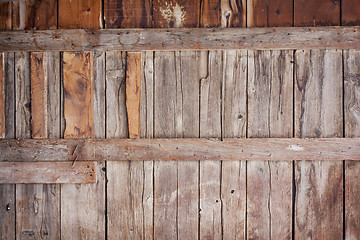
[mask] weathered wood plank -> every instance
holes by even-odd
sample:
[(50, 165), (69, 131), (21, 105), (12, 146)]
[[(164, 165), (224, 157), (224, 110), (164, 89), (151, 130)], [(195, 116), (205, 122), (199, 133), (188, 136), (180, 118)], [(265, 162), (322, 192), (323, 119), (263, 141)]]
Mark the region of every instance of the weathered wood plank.
[(10, 2), (0, 2), (0, 29), (3, 30), (10, 30), (12, 27), (12, 3)]
[[(293, 66), (292, 67), (293, 51), (249, 51), (248, 62), (248, 137), (291, 137), (293, 131), (292, 124), (293, 113), (292, 109)], [(292, 161), (278, 161), (252, 161), (247, 163), (247, 236), (251, 239), (291, 239), (292, 231)]]
[[(96, 161), (99, 159), (106, 161), (130, 161), (134, 160), (143, 161), (175, 161), (183, 159), (188, 161), (209, 160), (239, 161), (244, 160), (276, 160), (280, 161), (292, 159), (303, 160), (324, 160), (335, 161), (339, 159), (355, 161), (360, 160), (360, 152), (357, 148), (360, 143), (360, 139), (356, 138), (350, 139), (339, 139), (341, 138), (327, 139), (322, 138), (316, 139), (281, 139), (277, 138), (261, 139), (225, 139), (220, 140), (218, 139), (133, 139), (123, 140), (119, 139), (107, 140), (58, 139), (40, 140), (0, 140), (0, 161), (72, 161), (76, 156), (78, 161)], [(77, 145), (76, 152), (73, 151)]]
[(248, 9), (247, 14), (247, 27), (265, 27), (269, 26), (277, 27), (292, 26), (293, 22), (293, 0), (273, 0), (269, 2), (266, 0), (247, 0), (247, 5)]
[(57, 1), (49, 0), (38, 0), (36, 1), (26, 0), (24, 1), (15, 1), (12, 3), (13, 7), (12, 16), (13, 14), (13, 29), (57, 29)]
[[(228, 50), (224, 52), (224, 76), (223, 83), (222, 127), (223, 137), (246, 137), (246, 125), (247, 119), (246, 94), (247, 88), (246, 84), (247, 78), (247, 51)], [(227, 239), (245, 239), (246, 217), (246, 161), (222, 161), (221, 197), (223, 205), (222, 209), (223, 227), (223, 237)]]
[[(342, 55), (340, 50), (312, 50), (308, 51), (300, 50), (296, 51), (295, 60), (295, 135), (297, 137), (341, 137), (343, 128), (342, 103)], [(307, 238), (310, 236), (315, 239), (328, 239), (332, 238), (343, 239), (343, 164), (340, 160), (345, 159), (341, 156), (335, 161), (295, 161), (295, 184), (296, 188), (295, 203), (295, 239), (302, 239)]]
[[(201, 52), (200, 67), (200, 137), (204, 138), (215, 137), (221, 137), (221, 86), (223, 74), (223, 51), (211, 51), (207, 52), (203, 52)], [(200, 162), (200, 239), (214, 238), (218, 239), (222, 237), (222, 219), (221, 208), (222, 204), (221, 199), (221, 162), (212, 161)]]
[(102, 20), (102, 1), (98, 0), (79, 0), (75, 1), (69, 0), (58, 0), (58, 28), (69, 28), (73, 29), (80, 28), (84, 28), (95, 29), (102, 28), (103, 23)]
[[(69, 162), (0, 162), (0, 184), (8, 183), (21, 184), (25, 183), (28, 184), (34, 184), (65, 183), (96, 183), (96, 177), (94, 165), (94, 162), (78, 162), (73, 165)], [(46, 215), (51, 215), (52, 221), (56, 221), (56, 216), (52, 215), (48, 212), (42, 212)], [(23, 211), (28, 211), (29, 205), (22, 203)], [(53, 203), (57, 203), (57, 194), (54, 192), (52, 197), (54, 201)], [(26, 187), (22, 185), (17, 188), (17, 193), (21, 193), (22, 188)], [(47, 233), (36, 232), (35, 235), (40, 234), (49, 235), (49, 231), (43, 230), (47, 232)], [(40, 185), (32, 185), (31, 188), (44, 187)], [(17, 202), (22, 202), (21, 198), (17, 198)], [(20, 221), (20, 225), (28, 220), (26, 221)], [(41, 202), (39, 198), (36, 202)], [(21, 216), (21, 212), (16, 215)], [(24, 233), (23, 230), (19, 237)], [(53, 238), (56, 236), (47, 236)], [(48, 225), (48, 223), (44, 223), (42, 224)], [(56, 188), (52, 189), (56, 191)], [(23, 193), (21, 194), (28, 195)], [(36, 215), (35, 211), (34, 215)]]
[[(344, 51), (344, 86), (345, 128), (345, 137), (351, 138), (360, 136), (360, 87), (359, 89), (360, 75), (359, 65), (360, 57), (360, 52), (356, 50)], [(360, 235), (360, 231), (358, 227), (360, 223), (360, 217), (359, 213), (360, 209), (360, 205), (358, 200), (360, 196), (360, 165), (356, 162), (345, 161), (345, 235), (345, 239), (357, 239)]]
[(0, 138), (5, 138), (5, 64), (4, 53), (0, 53)]
[(340, 1), (320, 0), (313, 1), (301, 0), (294, 0), (294, 22), (295, 26), (321, 26), (340, 25)]
[[(105, 238), (105, 178), (101, 171), (104, 165), (101, 161), (95, 164), (95, 172), (98, 177), (95, 185), (71, 184), (63, 185), (61, 189), (61, 238), (65, 239), (74, 238), (88, 238), (101, 239)], [(65, 52), (63, 55), (63, 69), (64, 99), (64, 115), (66, 122), (66, 126), (64, 136), (66, 138), (86, 138), (95, 136), (94, 124), (93, 87), (93, 57), (91, 53), (87, 52), (74, 52), (76, 53)], [(71, 153), (76, 154), (78, 147), (75, 145)], [(75, 155), (74, 160), (78, 160)]]
[(0, 51), (91, 51), (96, 50), (100, 51), (123, 50), (174, 50), (207, 49), (255, 49), (259, 50), (266, 49), (329, 49), (333, 48), (342, 49), (360, 49), (360, 26), (354, 26), (352, 27), (307, 27), (291, 28), (287, 27), (281, 28), (226, 28), (210, 29), (206, 28), (202, 29), (198, 28), (166, 29), (115, 29), (97, 30), (75, 29), (20, 31), (4, 31), (0, 32)]
[(342, 25), (346, 26), (355, 25), (360, 25), (360, 18), (359, 14), (360, 10), (360, 2), (355, 0), (342, 0), (341, 3), (341, 9), (342, 13), (341, 17)]
[(134, 1), (118, 0), (105, 0), (104, 4), (105, 24), (106, 28), (142, 28), (151, 27), (152, 23), (152, 5), (153, 1), (151, 0)]
[[(14, 58), (14, 53), (9, 53), (2, 53), (3, 60), (1, 63), (3, 64), (0, 70), (3, 74), (4, 100), (4, 106), (3, 113), (0, 113), (4, 115), (4, 132), (0, 138), (15, 138), (15, 94), (14, 71), (15, 67)], [(16, 226), (15, 213), (15, 184), (0, 184), (0, 212), (1, 216), (3, 216), (0, 220), (0, 239), (15, 239), (15, 230)]]
[[(94, 117), (94, 134), (95, 138), (105, 138), (106, 126), (106, 99), (105, 101), (106, 95), (106, 68), (105, 64), (106, 60), (106, 52), (100, 52), (94, 51), (93, 54), (93, 95)], [(105, 164), (104, 162), (101, 164)]]

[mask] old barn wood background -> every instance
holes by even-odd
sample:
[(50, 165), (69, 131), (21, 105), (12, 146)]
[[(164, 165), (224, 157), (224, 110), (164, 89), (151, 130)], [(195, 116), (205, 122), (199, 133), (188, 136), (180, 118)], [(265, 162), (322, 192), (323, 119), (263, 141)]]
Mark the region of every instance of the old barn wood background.
[[(0, 137), (7, 139), (49, 139), (95, 138), (99, 139), (152, 138), (336, 138), (339, 144), (352, 144), (338, 139), (360, 137), (360, 50), (343, 47), (327, 49), (303, 49), (300, 45), (291, 49), (249, 50), (129, 51), (22, 51), (5, 51), (0, 54)], [(11, 180), (0, 178), (0, 239), (360, 239), (360, 162), (342, 159), (302, 161), (296, 159), (252, 161), (227, 161), (221, 158), (199, 161), (194, 156), (190, 159), (138, 161), (106, 161), (109, 156), (92, 161), (76, 161), (84, 143), (80, 141), (70, 151), (73, 157), (70, 161), (33, 163), (10, 163), (16, 158), (1, 160), (1, 174), (13, 173)], [(0, 26), (1, 30), (98, 29), (121, 28), (215, 28), (341, 26), (360, 25), (360, 1), (356, 0), (154, 0), (20, 0), (0, 3)], [(20, 175), (19, 171), (27, 172), (26, 177)], [(297, 150), (302, 148), (296, 145), (290, 145)], [(22, 148), (27, 143), (19, 141)], [(55, 173), (48, 177), (47, 172)]]

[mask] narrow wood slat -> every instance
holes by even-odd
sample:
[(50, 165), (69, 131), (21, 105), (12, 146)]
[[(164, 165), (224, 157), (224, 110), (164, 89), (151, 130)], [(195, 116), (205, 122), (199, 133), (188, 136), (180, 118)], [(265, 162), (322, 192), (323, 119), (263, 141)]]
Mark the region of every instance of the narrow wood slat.
[(10, 183), (19, 184), (35, 184), (42, 183), (40, 184), (59, 183), (96, 183), (96, 177), (94, 165), (94, 162), (78, 162), (72, 166), (72, 163), (66, 162), (0, 162), (0, 184)]
[(97, 30), (75, 29), (20, 31), (4, 31), (0, 32), (0, 51), (91, 51), (96, 50), (101, 51), (120, 50), (135, 51), (146, 50), (168, 50), (213, 49), (296, 49), (327, 49), (332, 48), (343, 49), (360, 48), (360, 30), (358, 26), (351, 27), (307, 27), (291, 28), (287, 27), (281, 28), (250, 28), (246, 29), (238, 28), (199, 29), (201, 28), (163, 29), (115, 29)]
[(73, 28), (71, 29), (79, 28), (84, 28), (95, 29), (102, 28), (103, 23), (102, 22), (102, 1), (98, 0), (79, 0), (75, 1), (69, 0), (58, 0), (58, 28)]
[[(343, 132), (342, 85), (342, 66), (342, 55), (340, 50), (298, 50), (295, 55), (295, 130), (295, 137), (341, 137)], [(304, 239), (311, 235), (315, 239), (343, 239), (343, 164), (341, 160), (344, 160), (343, 155), (336, 158), (323, 159), (335, 161), (319, 161), (323, 158), (314, 158), (315, 161), (295, 161), (295, 185), (296, 189), (295, 198), (295, 235), (296, 239)]]
[[(360, 89), (359, 85), (360, 79), (360, 52), (357, 50), (344, 51), (344, 88), (345, 126), (345, 138), (360, 137)], [(357, 239), (360, 235), (360, 231), (359, 227), (360, 221), (360, 205), (358, 200), (360, 196), (360, 164), (356, 162), (345, 161), (345, 235), (345, 239)]]
[(356, 138), (350, 139), (343, 139), (339, 138), (329, 139), (325, 138), (313, 139), (281, 139), (277, 138), (261, 139), (225, 139), (221, 140), (217, 139), (142, 139), (124, 140), (120, 139), (104, 140), (59, 139), (39, 140), (0, 140), (0, 161), (73, 161), (75, 157), (78, 161), (96, 161), (99, 159), (106, 161), (126, 161), (130, 160), (149, 161), (175, 161), (183, 159), (188, 161), (201, 160), (205, 161), (210, 160), (238, 161), (243, 160), (287, 160), (291, 159), (302, 160), (324, 160), (335, 161), (339, 159), (356, 161), (360, 159), (360, 152), (357, 148), (360, 143), (360, 139)]
[[(293, 130), (292, 124), (293, 112), (292, 107), (293, 67), (292, 63), (293, 59), (293, 51), (249, 51), (248, 66), (248, 137), (291, 137)], [(247, 236), (251, 239), (291, 239), (292, 229), (292, 162), (290, 157), (287, 161), (252, 161), (247, 163)]]
[(0, 138), (5, 138), (5, 68), (4, 53), (0, 53)]

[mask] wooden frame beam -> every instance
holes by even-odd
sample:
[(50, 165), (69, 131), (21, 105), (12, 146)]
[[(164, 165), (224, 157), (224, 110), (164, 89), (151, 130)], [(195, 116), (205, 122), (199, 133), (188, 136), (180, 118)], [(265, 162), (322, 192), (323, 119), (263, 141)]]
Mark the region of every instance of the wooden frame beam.
[(203, 49), (310, 49), (318, 48), (325, 49), (331, 48), (344, 49), (360, 49), (360, 26), (344, 27), (329, 26), (331, 27), (294, 27), (272, 28), (194, 28), (172, 29), (100, 29), (96, 30), (74, 29), (44, 30), (18, 31), (4, 31), (0, 32), (0, 51), (88, 51), (97, 50), (101, 51), (122, 50), (129, 51), (152, 50), (180, 50)]
[(42, 161), (46, 162), (61, 161), (130, 161), (183, 160), (216, 160), (231, 161), (248, 160), (248, 161), (259, 160), (360, 160), (360, 138), (338, 138), (304, 139), (266, 138), (252, 138), (248, 139), (223, 139), (222, 141), (217, 139), (108, 139), (104, 140), (98, 139), (51, 139), (37, 140), (33, 139), (25, 140), (0, 140), (0, 161), (23, 162), (32, 161)]

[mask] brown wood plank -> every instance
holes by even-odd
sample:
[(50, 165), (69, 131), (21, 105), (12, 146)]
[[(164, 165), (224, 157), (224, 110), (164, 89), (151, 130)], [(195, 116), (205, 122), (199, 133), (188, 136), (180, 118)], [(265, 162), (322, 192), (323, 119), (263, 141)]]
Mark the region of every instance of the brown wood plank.
[(340, 25), (340, 1), (328, 0), (318, 0), (314, 1), (300, 0), (294, 0), (294, 26), (333, 26)]
[[(21, 184), (35, 184), (42, 183), (40, 184), (59, 183), (96, 183), (96, 177), (94, 165), (94, 162), (79, 162), (73, 165), (69, 162), (0, 162), (0, 184), (8, 183)], [(16, 214), (22, 216), (22, 211), (28, 211), (29, 206), (23, 203), (21, 204), (24, 209)], [(18, 190), (27, 187), (22, 185), (17, 188), (17, 194), (23, 192)], [(45, 233), (40, 231), (34, 235), (49, 235), (49, 232)], [(45, 211), (44, 214), (48, 214), (56, 221), (56, 217)], [(57, 193), (53, 198), (55, 204), (59, 204), (56, 198)], [(40, 185), (34, 185), (30, 188), (44, 187)], [(17, 202), (22, 202), (21, 198), (17, 198)], [(23, 223), (28, 221), (19, 221)], [(41, 198), (36, 201), (40, 202)], [(24, 230), (20, 235), (24, 234)], [(42, 223), (46, 225), (49, 223)], [(53, 238), (57, 236), (50, 236)], [(34, 215), (36, 215), (35, 211)], [(21, 229), (21, 223), (20, 224)]]
[(5, 138), (5, 69), (4, 64), (5, 66), (4, 57), (4, 53), (0, 53), (0, 138)]
[(104, 4), (105, 24), (106, 28), (142, 28), (151, 27), (152, 23), (152, 5), (153, 1), (151, 0), (134, 1), (118, 0), (105, 0)]
[(303, 27), (293, 28), (289, 27), (279, 28), (226, 28), (210, 29), (206, 28), (156, 29), (112, 29), (96, 30), (74, 29), (47, 30), (27, 31), (0, 31), (0, 51), (95, 51), (93, 50), (102, 51), (125, 50), (129, 51), (156, 50), (178, 50), (213, 49), (244, 49), (261, 50), (270, 49), (274, 50), (279, 49), (287, 50), (296, 49), (360, 49), (360, 26), (353, 26), (351, 27)]
[[(134, 139), (124, 140), (120, 139), (106, 140), (59, 139), (39, 140), (0, 140), (0, 161), (71, 161), (75, 158), (80, 161), (96, 161), (99, 159), (106, 161), (177, 161), (183, 159), (188, 161), (209, 160), (239, 161), (244, 160), (254, 161), (255, 160), (275, 160), (280, 161), (292, 159), (303, 160), (324, 160), (335, 161), (339, 159), (355, 161), (359, 160), (360, 156), (360, 151), (356, 149), (359, 145), (360, 139), (356, 138), (352, 139), (342, 139), (338, 138), (330, 139), (321, 138), (317, 139), (281, 139), (277, 138), (261, 139), (230, 139), (225, 138), (221, 140), (217, 139)], [(77, 151), (73, 151), (77, 145)]]
[(58, 3), (59, 7), (58, 8), (58, 28), (69, 28), (73, 29), (78, 28), (84, 28), (95, 29), (102, 28), (103, 23), (102, 16), (102, 1), (98, 0), (79, 0), (75, 1), (69, 0), (59, 0)]
[[(248, 62), (248, 137), (291, 137), (293, 132), (292, 123), (293, 114), (292, 105), (293, 68), (292, 64), (293, 56), (293, 51), (249, 51)], [(292, 161), (252, 161), (247, 163), (247, 236), (251, 239), (290, 239), (292, 234)]]
[[(221, 85), (223, 73), (223, 51), (214, 51), (204, 52), (206, 51), (201, 52), (200, 67), (200, 137), (204, 138), (215, 137), (221, 137)], [(222, 237), (222, 219), (221, 208), (222, 204), (221, 199), (221, 162), (211, 161), (200, 162), (200, 239), (214, 238), (217, 239)]]
[(274, 0), (270, 1), (264, 0), (247, 0), (248, 11), (247, 12), (247, 27), (278, 27), (293, 26), (293, 0)]
[[(222, 127), (223, 137), (246, 137), (246, 130), (247, 114), (246, 99), (247, 59), (247, 51), (228, 50), (224, 52), (224, 67), (223, 94)], [(222, 204), (223, 232), (223, 237), (227, 239), (245, 239), (246, 217), (246, 161), (222, 161), (222, 168), (221, 191)]]
[(360, 14), (359, 16), (360, 8), (360, 2), (356, 0), (342, 0), (341, 3), (342, 18), (341, 16), (342, 25), (346, 26), (353, 25), (360, 25)]
[(0, 5), (0, 29), (3, 30), (10, 30), (12, 27), (12, 3), (10, 2), (1, 2)]
[[(360, 94), (359, 82), (360, 76), (359, 64), (360, 58), (360, 52), (357, 50), (344, 51), (344, 84), (345, 90), (344, 94), (345, 120), (345, 137), (351, 138), (360, 136)], [(360, 209), (360, 205), (358, 200), (360, 196), (360, 165), (356, 162), (345, 161), (345, 235), (345, 239), (355, 239), (360, 235), (360, 231), (358, 227), (360, 223), (360, 218), (359, 213)]]
[[(4, 107), (3, 112), (0, 112), (0, 115), (3, 115), (4, 122), (3, 123), (5, 128), (2, 134), (1, 138), (15, 138), (15, 100), (14, 98), (15, 94), (14, 71), (15, 67), (14, 58), (14, 53), (1, 53), (2, 58), (0, 71), (3, 75), (4, 101)], [(15, 215), (15, 184), (0, 184), (0, 212), (1, 216), (3, 216), (0, 220), (0, 237), (4, 239), (14, 239), (16, 234), (15, 233), (16, 224)]]
[[(89, 52), (64, 52), (62, 62), (64, 93), (64, 115), (66, 123), (64, 138), (86, 138), (95, 136), (94, 123), (94, 115), (93, 70), (93, 55)], [(98, 177), (95, 185), (71, 184), (63, 185), (61, 189), (61, 238), (67, 239), (70, 238), (89, 238), (100, 239), (105, 238), (105, 179), (101, 171), (104, 165), (101, 161), (95, 164), (95, 172)], [(73, 155), (77, 153), (77, 147), (75, 146), (72, 151)], [(79, 159), (74, 157), (74, 161)]]
[[(342, 103), (342, 55), (341, 50), (298, 50), (295, 56), (295, 137), (341, 137), (343, 128)], [(343, 158), (339, 156), (338, 161), (295, 161), (295, 183), (296, 187), (295, 204), (295, 239), (303, 239), (310, 236), (315, 239), (343, 239), (343, 166), (342, 162)]]
[(15, 1), (11, 4), (13, 4), (13, 29), (57, 29), (57, 1), (49, 0), (38, 0), (36, 1), (26, 0), (24, 1)]

